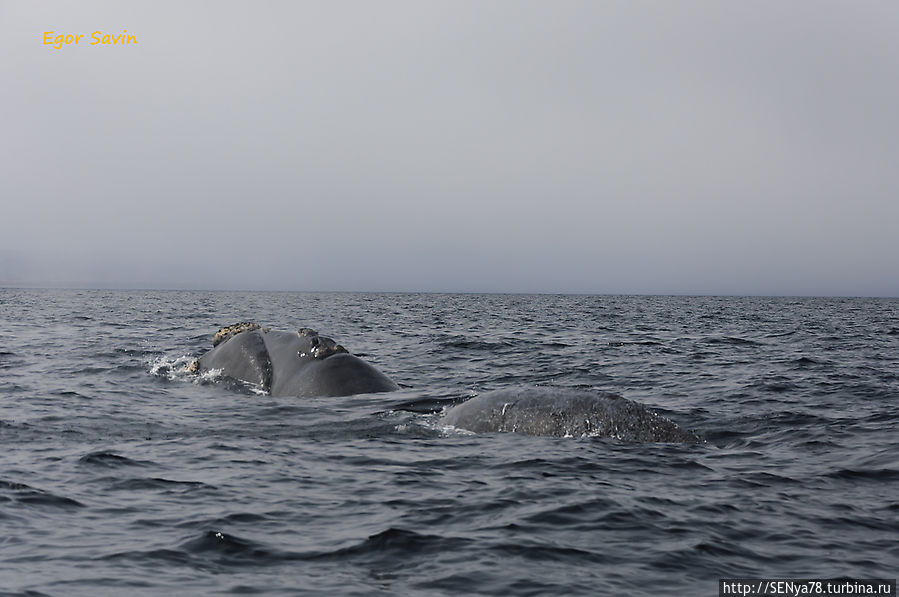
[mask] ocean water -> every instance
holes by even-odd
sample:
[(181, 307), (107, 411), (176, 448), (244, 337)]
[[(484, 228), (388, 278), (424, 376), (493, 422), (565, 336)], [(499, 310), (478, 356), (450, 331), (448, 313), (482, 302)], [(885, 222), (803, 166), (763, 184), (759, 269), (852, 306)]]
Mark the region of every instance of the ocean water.
[[(0, 299), (0, 593), (13, 595), (308, 594), (371, 595), (714, 595), (721, 577), (819, 577), (896, 578), (899, 560), (899, 299), (857, 299), (306, 293), (144, 292), (4, 289)], [(398, 393), (322, 399), (273, 398), (241, 383), (186, 374), (183, 366), (210, 347), (210, 337), (219, 327), (244, 319), (287, 330), (310, 326), (368, 359), (403, 387)], [(706, 439), (699, 445), (627, 444), (605, 438), (551, 438), (509, 434), (469, 434), (440, 425), (441, 409), (489, 389), (536, 385), (593, 388), (642, 402)]]

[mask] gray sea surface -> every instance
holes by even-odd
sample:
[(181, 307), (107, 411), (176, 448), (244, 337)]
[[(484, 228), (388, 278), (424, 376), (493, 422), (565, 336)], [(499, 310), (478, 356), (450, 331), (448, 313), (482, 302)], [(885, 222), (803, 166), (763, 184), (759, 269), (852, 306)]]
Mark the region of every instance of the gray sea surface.
[[(897, 577), (899, 557), (899, 299), (868, 299), (44, 290), (0, 290), (0, 595), (318, 594), (357, 595), (715, 595), (720, 577)], [(281, 329), (315, 328), (371, 362), (402, 386), (400, 392), (336, 398), (275, 398), (238, 381), (186, 373), (185, 365), (211, 347), (211, 335), (222, 326), (247, 320)], [(536, 385), (611, 391), (647, 405), (706, 439), (702, 444), (626, 444), (610, 438), (551, 438), (509, 433), (476, 435), (443, 426), (439, 413), (448, 406), (488, 390)]]

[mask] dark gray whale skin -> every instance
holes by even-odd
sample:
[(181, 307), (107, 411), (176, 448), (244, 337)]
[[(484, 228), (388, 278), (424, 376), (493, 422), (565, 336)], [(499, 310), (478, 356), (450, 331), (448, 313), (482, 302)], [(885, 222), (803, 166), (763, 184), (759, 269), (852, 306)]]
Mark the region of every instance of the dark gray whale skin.
[[(331, 339), (307, 328), (294, 332), (273, 331), (245, 322), (222, 328), (213, 338), (213, 348), (192, 364), (190, 370), (196, 373), (220, 368), (225, 376), (254, 384), (275, 396), (343, 396), (399, 390), (398, 386), (374, 366), (351, 354)], [(534, 435), (569, 437), (592, 436), (615, 438), (625, 442), (701, 442), (700, 438), (640, 404), (614, 394), (555, 387), (532, 387), (503, 389), (485, 393), (448, 409), (442, 417), (445, 424), (477, 433), (492, 432), (515, 432)]]
[(191, 368), (197, 373), (220, 368), (225, 376), (255, 384), (273, 396), (345, 396), (357, 394), (393, 391), (399, 389), (396, 384), (372, 365), (360, 358), (351, 354), (328, 338), (308, 329), (292, 332), (273, 331), (245, 325), (245, 329), (217, 342), (214, 337), (214, 348), (199, 358)]
[(653, 412), (643, 405), (614, 394), (553, 387), (533, 387), (490, 391), (448, 409), (443, 418), (443, 423), (474, 432), (513, 432), (545, 436), (576, 437), (586, 436), (615, 438), (628, 443), (656, 442), (667, 443), (692, 443), (702, 441), (697, 435), (681, 428), (671, 421)]

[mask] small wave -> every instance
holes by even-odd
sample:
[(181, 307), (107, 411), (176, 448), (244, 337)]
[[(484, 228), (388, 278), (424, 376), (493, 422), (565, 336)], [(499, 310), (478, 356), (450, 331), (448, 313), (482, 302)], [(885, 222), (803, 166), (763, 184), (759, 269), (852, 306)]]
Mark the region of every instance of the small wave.
[(380, 560), (396, 561), (393, 558), (403, 558), (413, 554), (418, 556), (422, 554), (450, 552), (454, 550), (466, 550), (471, 540), (465, 539), (418, 533), (411, 531), (391, 527), (379, 533), (370, 536), (361, 543), (319, 555), (316, 559), (326, 558), (367, 557)]
[(708, 344), (715, 344), (741, 346), (760, 346), (764, 343), (751, 339), (727, 336), (723, 336), (719, 337), (714, 337), (704, 340)]
[(0, 593), (4, 597), (52, 597), (50, 594), (31, 589), (27, 589), (20, 592), (12, 592), (8, 593), (6, 592)]
[(811, 365), (818, 364), (818, 361), (808, 357), (801, 357), (794, 360), (793, 363), (801, 367)]
[(893, 469), (852, 469), (844, 468), (825, 475), (831, 478), (857, 481), (862, 480), (866, 480), (879, 482), (899, 480), (899, 470)]
[(117, 478), (110, 488), (116, 490), (136, 491), (145, 490), (164, 490), (168, 492), (179, 490), (183, 493), (200, 489), (215, 489), (215, 487), (198, 481), (182, 481), (159, 478), (146, 478), (140, 477), (121, 480)]
[(747, 474), (742, 476), (734, 481), (734, 486), (742, 486), (754, 488), (764, 488), (769, 489), (785, 485), (801, 485), (802, 481), (788, 476), (765, 472), (757, 472), (759, 473)]
[(790, 331), (777, 333), (771, 333), (766, 335), (765, 337), (768, 338), (776, 338), (789, 336), (794, 334), (797, 333), (798, 329), (795, 329)]
[(798, 388), (796, 385), (790, 382), (771, 382), (773, 383), (764, 384), (761, 388), (763, 391), (775, 393), (782, 393), (794, 391)]
[(110, 452), (92, 452), (81, 457), (78, 462), (81, 464), (95, 466), (110, 468), (114, 468), (126, 466), (136, 466), (140, 467), (154, 464), (146, 461), (136, 461), (126, 457)]
[(606, 561), (606, 557), (598, 553), (571, 547), (563, 547), (547, 544), (521, 543), (523, 544), (504, 544), (493, 546), (488, 550), (504, 555), (542, 563), (551, 562), (561, 563), (572, 562), (579, 566), (586, 562), (602, 563)]
[(597, 517), (614, 509), (617, 505), (615, 501), (607, 498), (598, 498), (586, 502), (556, 506), (535, 512), (524, 517), (522, 521), (532, 524), (562, 528), (567, 525), (574, 525)]
[(763, 556), (759, 552), (737, 542), (725, 540), (717, 538), (709, 538), (711, 539), (701, 541), (693, 547), (694, 551), (715, 558), (722, 558), (737, 557), (742, 558), (746, 561), (754, 562), (764, 560)]
[[(775, 375), (769, 377), (756, 379), (745, 388), (751, 390), (749, 396), (758, 396), (757, 392), (776, 394), (780, 394), (799, 391), (801, 387), (788, 377)], [(750, 401), (745, 399), (744, 404)]]
[(203, 532), (200, 536), (182, 543), (179, 547), (181, 551), (196, 555), (218, 555), (230, 558), (239, 557), (244, 564), (248, 560), (262, 560), (266, 561), (275, 560), (282, 560), (288, 557), (287, 553), (272, 549), (261, 544), (233, 535), (211, 530)]
[(147, 357), (160, 354), (160, 352), (155, 350), (138, 350), (120, 347), (115, 347), (105, 351), (96, 352), (94, 355), (95, 358), (100, 359), (112, 360), (119, 359), (123, 357), (136, 358)]
[(162, 548), (143, 551), (139, 550), (132, 550), (104, 555), (101, 560), (131, 560), (144, 563), (148, 560), (177, 563), (179, 566), (189, 562), (195, 566), (219, 565), (229, 569), (236, 565), (243, 567), (255, 565), (266, 565), (275, 564), (288, 560), (303, 559), (301, 555), (275, 549), (260, 543), (219, 531), (209, 530), (202, 532), (199, 536), (193, 537), (172, 548)]
[(94, 376), (100, 374), (106, 373), (112, 371), (116, 369), (116, 367), (110, 366), (88, 366), (77, 369), (70, 369), (71, 373), (75, 375)]
[(85, 400), (90, 400), (93, 399), (89, 396), (84, 395), (74, 391), (68, 390), (63, 390), (54, 393), (55, 395), (66, 398), (77, 398)]
[(477, 339), (472, 339), (461, 335), (457, 335), (438, 340), (439, 345), (444, 348), (477, 351), (494, 351), (498, 349), (509, 348), (513, 347), (515, 343), (508, 341), (489, 341)]
[(237, 512), (224, 516), (196, 521), (186, 521), (178, 524), (179, 527), (206, 528), (212, 527), (213, 528), (222, 527), (239, 523), (261, 523), (270, 519), (267, 516), (260, 514), (249, 512)]
[(56, 495), (46, 491), (31, 487), (25, 484), (0, 480), (0, 499), (25, 505), (38, 506), (47, 506), (66, 509), (83, 507), (85, 505), (74, 499)]
[(187, 559), (184, 553), (180, 551), (171, 549), (156, 549), (147, 551), (132, 550), (130, 551), (117, 552), (98, 557), (97, 560), (110, 560), (114, 561), (121, 560), (133, 560), (141, 563), (145, 565), (148, 561), (155, 561), (180, 565), (184, 565)]
[(0, 490), (9, 490), (13, 491), (26, 490), (33, 490), (30, 486), (20, 483), (0, 480)]

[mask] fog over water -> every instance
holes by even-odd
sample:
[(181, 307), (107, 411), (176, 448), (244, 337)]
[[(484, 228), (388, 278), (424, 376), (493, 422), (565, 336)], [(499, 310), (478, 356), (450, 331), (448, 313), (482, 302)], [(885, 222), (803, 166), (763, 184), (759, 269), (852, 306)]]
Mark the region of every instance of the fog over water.
[[(498, 2), (46, 2), (0, 1), (0, 110), (4, 116), (0, 138), (0, 285), (55, 285), (217, 289), (851, 295), (899, 296), (899, 112), (899, 3), (889, 2)], [(89, 46), (92, 31), (121, 35), (125, 29), (137, 44)], [(42, 42), (46, 32), (86, 35), (80, 43), (55, 48)]]

